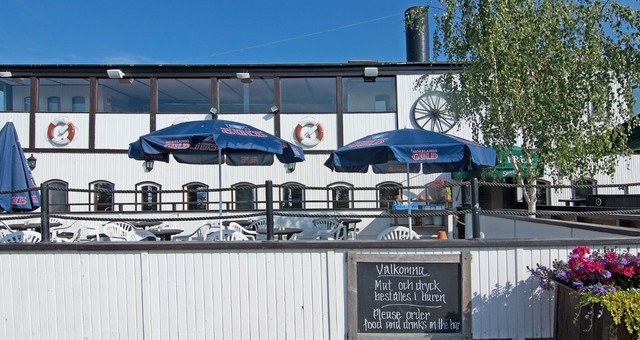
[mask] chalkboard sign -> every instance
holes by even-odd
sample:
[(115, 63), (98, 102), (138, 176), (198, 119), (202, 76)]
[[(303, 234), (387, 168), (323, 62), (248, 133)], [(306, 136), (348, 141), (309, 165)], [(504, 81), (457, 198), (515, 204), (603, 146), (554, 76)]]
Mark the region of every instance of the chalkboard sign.
[(349, 253), (349, 321), (350, 339), (378, 339), (391, 337), (405, 339), (419, 338), (424, 339), (427, 333), (431, 339), (470, 339), (470, 282), (469, 278), (470, 260), (470, 253), (439, 255), (378, 255)]

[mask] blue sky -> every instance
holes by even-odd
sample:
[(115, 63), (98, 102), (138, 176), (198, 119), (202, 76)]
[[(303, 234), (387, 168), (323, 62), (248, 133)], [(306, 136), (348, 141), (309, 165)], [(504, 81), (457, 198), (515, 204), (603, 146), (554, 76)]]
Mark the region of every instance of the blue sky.
[[(385, 62), (406, 62), (406, 55), (403, 14), (406, 9), (416, 5), (437, 4), (437, 1), (375, 0), (331, 0), (309, 1), (271, 0), (195, 0), (187, 1), (149, 0), (110, 0), (104, 1), (52, 0), (2, 0), (2, 11), (5, 21), (0, 38), (0, 64), (263, 64), (296, 63), (337, 63), (364, 59)], [(627, 0), (632, 3), (637, 8), (638, 0)], [(435, 8), (431, 14), (440, 13)]]
[(82, 1), (74, 0), (2, 0), (3, 17), (13, 19), (4, 23), (0, 40), (0, 64), (214, 64), (325, 63), (344, 62), (355, 59), (372, 59), (380, 61), (401, 62), (406, 60), (403, 14), (406, 9), (426, 2), (398, 0), (338, 0), (304, 1), (274, 0), (265, 1), (217, 0), (170, 1), (134, 0)]

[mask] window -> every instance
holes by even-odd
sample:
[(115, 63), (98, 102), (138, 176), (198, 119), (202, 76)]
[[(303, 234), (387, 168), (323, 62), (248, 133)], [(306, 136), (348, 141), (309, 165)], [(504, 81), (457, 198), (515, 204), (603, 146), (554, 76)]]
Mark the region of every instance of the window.
[(396, 82), (394, 77), (377, 77), (375, 82), (365, 82), (363, 78), (359, 77), (355, 78), (343, 78), (343, 103), (345, 112), (391, 112), (396, 111)]
[(282, 209), (303, 209), (304, 207), (305, 192), (304, 187), (301, 183), (289, 182), (282, 185), (280, 192), (280, 200)]
[(59, 96), (51, 96), (47, 98), (47, 111), (50, 112), (57, 112), (61, 111), (61, 100)]
[(255, 186), (251, 183), (245, 182), (241, 182), (243, 183), (238, 183), (231, 186), (233, 190), (234, 196), (235, 208), (239, 210), (256, 210), (256, 190)]
[(347, 209), (352, 207), (352, 192), (353, 186), (350, 184), (342, 182), (338, 182), (329, 185), (329, 191), (331, 204), (330, 208), (337, 209)]
[(90, 98), (90, 82), (88, 78), (40, 78), (38, 101), (40, 111), (45, 109), (49, 112), (88, 112), (87, 106), (83, 104), (82, 110), (76, 111), (75, 108), (81, 108), (80, 105), (74, 107), (74, 97)]
[(30, 112), (30, 102), (31, 98), (30, 96), (26, 96), (25, 98), (24, 96), (24, 101), (23, 105), (25, 113), (26, 112)]
[(49, 188), (48, 196), (49, 204), (49, 212), (69, 212), (68, 197), (68, 183), (64, 181), (60, 180), (52, 180), (45, 182)]
[(250, 83), (243, 82), (239, 79), (221, 79), (219, 82), (219, 91), (220, 113), (269, 113), (271, 107), (275, 102), (275, 98), (274, 79), (255, 79)]
[(537, 191), (537, 205), (550, 205), (551, 191), (552, 190), (548, 187), (539, 187), (542, 186), (546, 186), (550, 185), (550, 182), (545, 180), (538, 180), (536, 181)]
[(72, 99), (72, 111), (75, 112), (86, 112), (88, 111), (86, 107), (85, 98), (84, 96), (74, 96)]
[(184, 194), (185, 197), (183, 198), (186, 203), (186, 210), (208, 210), (208, 187), (205, 183), (193, 182), (193, 183), (189, 183), (183, 186), (183, 190), (187, 190)]
[(212, 105), (211, 86), (212, 80), (208, 78), (204, 79), (158, 79), (158, 111), (163, 112), (208, 113)]
[(281, 112), (315, 113), (322, 112), (337, 112), (336, 95), (336, 78), (283, 78), (281, 81)]
[(150, 108), (151, 94), (150, 79), (127, 78), (123, 79), (99, 79), (98, 92), (98, 112), (125, 112), (134, 113), (149, 112)]
[(109, 181), (101, 181), (96, 181), (89, 184), (90, 190), (94, 190), (91, 194), (91, 201), (93, 205), (93, 211), (114, 211), (114, 201), (113, 196), (114, 184)]
[(136, 185), (136, 190), (141, 192), (136, 195), (136, 203), (142, 203), (138, 205), (142, 211), (160, 211), (160, 201), (161, 203), (159, 191), (162, 188), (159, 184), (151, 182), (144, 182)]
[(573, 188), (572, 186), (573, 195), (573, 199), (581, 199), (586, 198), (587, 195), (593, 194), (597, 194), (597, 181), (590, 179), (583, 179), (581, 180), (572, 182)]
[(24, 112), (28, 112), (28, 106), (26, 107), (21, 99), (29, 96), (30, 92), (30, 78), (0, 78), (0, 112), (9, 111)]
[(379, 207), (383, 209), (391, 209), (395, 202), (396, 196), (400, 195), (401, 191), (401, 184), (394, 182), (384, 182), (377, 185), (376, 187), (378, 191), (378, 195)]

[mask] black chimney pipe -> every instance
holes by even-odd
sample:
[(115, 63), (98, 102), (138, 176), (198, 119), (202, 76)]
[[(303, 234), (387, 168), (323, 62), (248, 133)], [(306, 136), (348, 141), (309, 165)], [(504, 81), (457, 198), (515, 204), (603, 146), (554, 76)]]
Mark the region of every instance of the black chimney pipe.
[(429, 38), (428, 15), (428, 7), (424, 6), (414, 6), (405, 10), (405, 32), (406, 40), (407, 62), (427, 62), (429, 59)]

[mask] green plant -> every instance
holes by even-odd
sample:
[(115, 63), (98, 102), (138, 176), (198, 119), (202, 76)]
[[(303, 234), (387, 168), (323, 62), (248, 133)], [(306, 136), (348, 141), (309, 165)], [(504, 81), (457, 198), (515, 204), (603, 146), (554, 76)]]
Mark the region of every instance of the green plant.
[(529, 269), (533, 276), (538, 278), (540, 287), (544, 289), (553, 289), (553, 282), (560, 282), (576, 289), (580, 296), (579, 311), (581, 307), (592, 305), (601, 305), (609, 311), (615, 324), (623, 323), (631, 334), (635, 334), (636, 339), (640, 334), (640, 260), (637, 255), (632, 254), (628, 251), (618, 252), (612, 249), (606, 249), (602, 252), (598, 251), (593, 252), (587, 247), (576, 247), (571, 253), (567, 262), (559, 260), (554, 261), (551, 268), (538, 265), (536, 269)]

